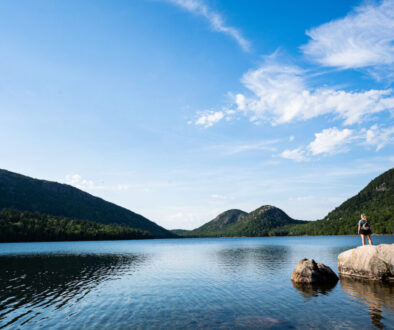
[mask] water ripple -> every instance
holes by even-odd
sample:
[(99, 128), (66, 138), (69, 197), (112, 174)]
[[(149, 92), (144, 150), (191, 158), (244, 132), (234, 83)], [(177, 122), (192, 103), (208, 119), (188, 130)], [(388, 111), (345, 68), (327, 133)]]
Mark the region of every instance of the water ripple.
[[(80, 242), (79, 248), (73, 243), (44, 243), (7, 245), (9, 250), (0, 245), (0, 328), (49, 328), (53, 329), (74, 328), (99, 329), (193, 329), (197, 328), (212, 329), (276, 329), (335, 328), (339, 329), (360, 328), (384, 328), (394, 323), (393, 286), (341, 280), (337, 285), (329, 287), (307, 287), (293, 286), (289, 278), (299, 259), (310, 256), (336, 270), (336, 258), (338, 253), (359, 241), (348, 238), (268, 238), (169, 240), (106, 242)], [(30, 247), (34, 253), (22, 255), (21, 250), (28, 251)], [(375, 240), (389, 240), (393, 242), (394, 238), (380, 237)]]

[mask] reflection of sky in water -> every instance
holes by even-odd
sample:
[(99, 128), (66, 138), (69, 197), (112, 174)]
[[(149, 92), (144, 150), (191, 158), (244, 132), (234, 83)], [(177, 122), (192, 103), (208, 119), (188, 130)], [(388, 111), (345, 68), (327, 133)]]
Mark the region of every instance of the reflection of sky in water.
[(139, 256), (127, 255), (29, 255), (27, 256), (4, 256), (0, 258), (0, 282), (1, 286), (0, 297), (0, 315), (1, 325), (13, 324), (19, 320), (22, 326), (35, 318), (44, 319), (49, 317), (48, 313), (52, 313), (57, 310), (77, 304), (103, 281), (114, 280), (123, 274), (132, 273), (134, 268), (143, 262), (143, 258)]
[[(393, 295), (392, 288), (368, 286), (344, 282), (329, 288), (316, 287), (302, 288), (294, 287), (290, 280), (291, 274), (299, 259), (306, 257), (313, 258), (330, 266), (336, 271), (336, 256), (342, 251), (359, 245), (359, 237), (317, 237), (313, 238), (295, 237), (291, 238), (259, 238), (191, 239), (134, 241), (0, 244), (0, 299), (0, 327), (12, 322), (12, 326), (61, 328), (65, 327), (92, 328), (129, 328), (133, 327), (152, 328), (218, 328), (292, 328), (316, 327), (321, 328), (346, 328), (367, 327), (392, 324), (394, 320), (391, 301)], [(394, 237), (373, 237), (377, 242), (394, 243)]]

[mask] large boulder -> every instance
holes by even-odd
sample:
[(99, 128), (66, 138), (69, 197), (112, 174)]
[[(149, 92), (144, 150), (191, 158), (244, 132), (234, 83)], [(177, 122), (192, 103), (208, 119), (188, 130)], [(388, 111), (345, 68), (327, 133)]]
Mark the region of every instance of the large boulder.
[(373, 280), (378, 280), (389, 281), (394, 280), (394, 244), (381, 244), (377, 246), (372, 246), (368, 245), (359, 247), (342, 252), (338, 257), (338, 271), (341, 276), (363, 278)]
[(331, 269), (331, 268), (321, 263), (316, 263), (313, 259), (309, 259), (303, 258), (305, 259), (300, 260), (295, 269), (292, 275), (291, 280), (295, 283), (305, 284), (330, 283), (335, 283), (339, 280), (337, 276)]

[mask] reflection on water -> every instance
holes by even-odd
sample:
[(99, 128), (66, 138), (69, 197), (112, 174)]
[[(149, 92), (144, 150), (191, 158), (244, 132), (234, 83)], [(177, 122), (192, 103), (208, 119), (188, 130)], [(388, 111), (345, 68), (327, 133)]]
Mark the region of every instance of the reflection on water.
[(336, 286), (337, 282), (333, 283), (321, 284), (310, 284), (296, 283), (292, 281), (292, 283), (293, 287), (297, 289), (302, 296), (306, 298), (316, 297), (320, 295), (326, 295), (330, 293)]
[(70, 303), (74, 304), (80, 301), (94, 288), (104, 281), (115, 278), (125, 272), (133, 272), (136, 266), (143, 261), (141, 256), (126, 255), (39, 255), (33, 256), (0, 256), (0, 328), (12, 324), (23, 325), (42, 313), (34, 311), (48, 308), (57, 310)]
[[(329, 266), (335, 271), (338, 253), (359, 244), (359, 237), (280, 237), (276, 238), (242, 238), (83, 242), (32, 243), (0, 244), (0, 326), (9, 329), (149, 329), (231, 329), (235, 328), (276, 329), (288, 328), (303, 329), (350, 329), (388, 326), (394, 324), (393, 303), (393, 288), (360, 285), (353, 282), (342, 282), (332, 287), (294, 287), (290, 279), (295, 266), (301, 258), (312, 258)], [(394, 237), (375, 237), (376, 244), (394, 242)]]
[(376, 281), (372, 281), (357, 279), (350, 279), (345, 277), (341, 277), (340, 281), (343, 291), (350, 295), (360, 298), (362, 302), (368, 306), (371, 323), (376, 327), (380, 329), (384, 329), (382, 311), (383, 307), (394, 310), (394, 286), (389, 283), (384, 283)]
[(240, 271), (244, 271), (245, 267), (252, 266), (257, 268), (263, 272), (272, 273), (279, 270), (287, 266), (290, 253), (290, 248), (285, 246), (263, 246), (265, 247), (251, 248), (225, 249), (217, 251), (216, 255), (219, 265), (226, 270), (235, 272)]

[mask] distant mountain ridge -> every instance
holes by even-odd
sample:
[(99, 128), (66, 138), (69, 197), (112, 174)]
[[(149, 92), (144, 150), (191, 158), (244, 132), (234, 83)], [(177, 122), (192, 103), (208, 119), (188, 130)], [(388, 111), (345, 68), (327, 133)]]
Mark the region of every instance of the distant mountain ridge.
[[(357, 234), (357, 223), (361, 213), (365, 213), (370, 220), (373, 233), (378, 234), (394, 234), (394, 168), (378, 176), (356, 195), (346, 201), (329, 213), (323, 220), (311, 221), (294, 220), (277, 207), (265, 205), (249, 213), (237, 209), (233, 209), (223, 212), (207, 223), (193, 230), (186, 230), (178, 229), (171, 232), (140, 215), (82, 191), (69, 185), (43, 180), (36, 179), (0, 169), (0, 209), (13, 208), (22, 211), (39, 212), (41, 219), (47, 219), (43, 215), (47, 215), (79, 220), (86, 220), (104, 224), (125, 226), (146, 232), (154, 237), (167, 238), (182, 236), (187, 237), (223, 237), (246, 236), (281, 236), (304, 235), (346, 235)], [(19, 225), (17, 220), (14, 225)], [(121, 230), (112, 228), (110, 230)]]
[[(223, 212), (219, 216), (198, 228), (191, 230), (176, 230), (176, 234), (186, 237), (220, 237), (243, 236), (277, 236), (322, 235), (352, 235), (357, 234), (357, 225), (361, 213), (365, 213), (370, 221), (373, 233), (378, 234), (394, 234), (394, 167), (374, 179), (358, 193), (327, 214), (322, 220), (310, 221), (294, 220), (281, 210), (273, 206), (265, 205), (248, 214), (240, 210), (231, 210)], [(238, 221), (225, 221), (238, 213)]]
[(276, 207), (268, 205), (265, 205), (248, 214), (248, 213), (241, 210), (234, 209), (226, 211), (220, 214), (214, 219), (205, 224), (200, 227), (190, 231), (184, 231), (178, 230), (175, 232), (182, 236), (195, 237), (217, 237), (240, 236), (267, 236), (271, 230), (280, 226), (306, 223), (306, 221), (295, 220), (291, 218), (283, 211)]
[(132, 228), (146, 231), (155, 237), (176, 237), (176, 235), (144, 217), (127, 209), (92, 195), (74, 187), (66, 184), (37, 179), (0, 169), (0, 210), (6, 208), (14, 208), (20, 210), (36, 212), (56, 216), (93, 221), (98, 223), (127, 226)]
[(297, 220), (290, 218), (285, 212), (278, 208), (270, 205), (264, 205), (253, 211), (246, 216), (241, 222), (237, 223), (231, 228), (231, 232), (237, 235), (242, 236), (268, 236), (272, 229), (286, 225), (298, 225), (307, 223), (307, 221)]

